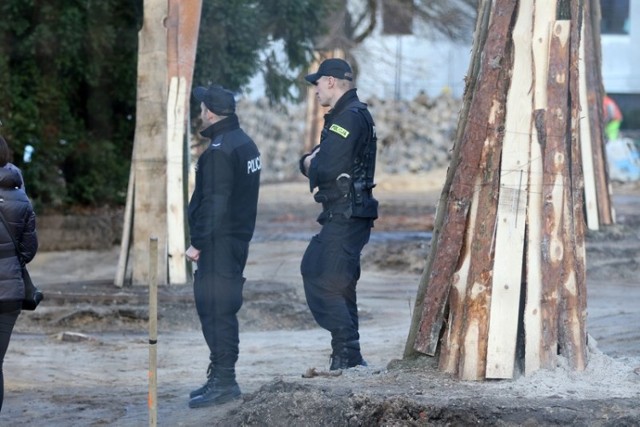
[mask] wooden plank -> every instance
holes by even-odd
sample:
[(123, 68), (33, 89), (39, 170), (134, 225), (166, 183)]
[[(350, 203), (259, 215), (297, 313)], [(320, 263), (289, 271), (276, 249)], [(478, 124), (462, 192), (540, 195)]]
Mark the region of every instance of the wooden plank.
[(542, 194), (543, 206), (542, 274), (542, 314), (541, 368), (554, 369), (556, 365), (557, 344), (558, 290), (563, 278), (562, 263), (566, 249), (563, 237), (563, 209), (565, 209), (565, 162), (567, 161), (564, 149), (567, 138), (566, 134), (568, 115), (569, 45), (570, 21), (557, 21), (553, 27), (550, 44), (549, 75), (548, 80), (548, 104), (545, 131), (545, 144), (543, 148), (543, 190)]
[[(538, 132), (534, 126), (532, 134), (530, 150), (531, 156), (531, 162), (529, 172), (529, 194), (527, 216), (527, 238), (525, 250), (526, 268), (525, 274), (526, 288), (526, 294), (524, 312), (524, 343), (525, 349), (524, 374), (528, 375), (540, 369), (540, 346), (542, 339), (541, 305), (542, 293), (542, 263), (541, 259), (542, 231), (542, 207), (543, 171), (541, 143)], [(544, 109), (535, 111), (542, 116), (535, 123), (544, 122)]]
[(500, 62), (503, 57), (508, 40), (505, 36), (515, 9), (515, 2), (507, 0), (497, 0), (492, 10), (487, 37), (482, 56), (478, 82), (474, 93), (465, 128), (459, 146), (459, 157), (456, 164), (451, 163), (454, 170), (451, 184), (445, 206), (438, 206), (444, 210), (442, 227), (438, 236), (437, 251), (429, 267), (428, 282), (423, 303), (423, 307), (414, 345), (414, 350), (434, 356), (442, 326), (444, 311), (450, 288), (450, 280), (457, 266), (466, 227), (467, 218), (474, 188), (468, 182), (474, 182), (481, 170), (480, 162), (483, 144), (491, 133), (499, 133), (498, 129), (487, 126), (495, 103), (501, 104), (497, 99), (504, 96), (503, 86), (505, 81)]
[(167, 240), (168, 284), (187, 284), (187, 278), (185, 218), (186, 203), (185, 190), (185, 156), (188, 131), (189, 103), (197, 45), (201, 11), (201, 0), (169, 0), (169, 11), (167, 41), (168, 50), (167, 59), (169, 86), (167, 109), (167, 181), (166, 185), (167, 199)]
[(470, 263), (463, 303), (458, 310), (458, 316), (462, 318), (457, 334), (461, 343), (458, 367), (458, 377), (465, 380), (479, 380), (485, 378), (487, 345), (489, 329), (489, 315), (495, 252), (496, 217), (498, 208), (501, 152), (504, 134), (503, 128), (505, 123), (507, 86), (512, 68), (511, 55), (506, 54), (501, 65), (505, 73), (503, 86), (499, 96), (495, 99), (489, 119), (488, 126), (500, 131), (490, 134), (484, 144), (480, 162), (482, 169), (479, 179), (479, 187), (472, 198), (471, 210), (467, 224), (467, 233), (471, 232), (469, 257)]
[(185, 222), (185, 193), (184, 178), (185, 126), (185, 100), (187, 96), (187, 80), (182, 77), (172, 77), (170, 82), (167, 109), (167, 181), (166, 185), (167, 195), (167, 220), (168, 280), (169, 284), (187, 284), (186, 260), (185, 253), (186, 249)]
[[(306, 107), (305, 122), (305, 131), (303, 145), (303, 152), (308, 153), (319, 143), (320, 139), (323, 122), (324, 108), (320, 106), (315, 93), (315, 86), (309, 84), (307, 87)], [(316, 58), (311, 64), (309, 68), (309, 72), (315, 72), (324, 58), (319, 52), (316, 52)]]
[(123, 287), (125, 280), (129, 256), (129, 252), (131, 241), (131, 235), (133, 223), (133, 201), (135, 177), (134, 167), (131, 164), (130, 171), (124, 215), (124, 220), (117, 268), (114, 283), (117, 287)]
[(580, 124), (582, 163), (584, 182), (585, 204), (587, 225), (590, 230), (599, 230), (599, 220), (598, 201), (596, 187), (596, 180), (592, 150), (592, 140), (587, 93), (586, 72), (584, 56), (585, 55), (584, 36), (584, 31), (583, 29), (580, 45), (580, 51), (578, 64), (579, 70), (581, 110)]
[(496, 221), (497, 225), (495, 241), (495, 249), (489, 323), (489, 329), (486, 362), (486, 378), (513, 378), (520, 306), (520, 296), (523, 266), (524, 238), (526, 218), (526, 205), (528, 198), (529, 159), (530, 139), (532, 131), (533, 102), (531, 89), (533, 85), (532, 44), (534, 1), (522, 0), (519, 5), (518, 17), (513, 30), (514, 56), (512, 77), (506, 107), (505, 133), (500, 170), (500, 188)]
[(525, 348), (524, 373), (528, 375), (540, 369), (540, 345), (542, 337), (541, 309), (542, 281), (541, 260), (542, 224), (542, 195), (543, 173), (542, 148), (544, 133), (544, 114), (547, 107), (547, 86), (550, 27), (556, 16), (556, 4), (554, 2), (543, 7), (536, 7), (533, 28), (532, 54), (534, 73), (534, 124), (530, 147), (529, 187), (527, 214), (527, 237), (525, 250), (526, 266), (526, 295), (524, 313), (524, 344)]

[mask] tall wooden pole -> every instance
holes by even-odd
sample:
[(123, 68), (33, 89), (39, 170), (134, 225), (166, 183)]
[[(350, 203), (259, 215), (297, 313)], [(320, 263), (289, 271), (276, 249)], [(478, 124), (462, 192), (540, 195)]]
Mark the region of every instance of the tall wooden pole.
[(167, 230), (168, 284), (187, 284), (187, 264), (185, 256), (186, 244), (186, 233), (185, 215), (187, 180), (185, 176), (185, 153), (188, 153), (188, 133), (189, 104), (200, 23), (202, 0), (169, 0), (169, 13), (167, 42), (168, 48), (168, 72), (167, 135)]
[(149, 283), (149, 389), (148, 393), (149, 423), (150, 427), (155, 427), (157, 424), (157, 336), (158, 332), (157, 327), (157, 306), (158, 278), (158, 238), (152, 237), (149, 243), (149, 267), (148, 271)]
[[(167, 222), (166, 165), (166, 151), (167, 129), (166, 124), (167, 86), (167, 30), (164, 24), (168, 13), (168, 2), (164, 1), (145, 0), (143, 25), (139, 33), (138, 79), (137, 90), (136, 123), (132, 165), (134, 169), (132, 242), (130, 251), (132, 278), (134, 284), (147, 284), (148, 236), (153, 235), (158, 237), (159, 254), (167, 254), (166, 226)], [(162, 255), (159, 259), (159, 283), (167, 284), (167, 257)]]

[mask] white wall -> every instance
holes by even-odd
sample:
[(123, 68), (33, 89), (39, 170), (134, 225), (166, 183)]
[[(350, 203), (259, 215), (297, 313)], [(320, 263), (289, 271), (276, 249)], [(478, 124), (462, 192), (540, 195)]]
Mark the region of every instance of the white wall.
[(605, 90), (610, 93), (631, 94), (640, 94), (640, 0), (630, 0), (630, 5), (629, 18), (630, 24), (629, 35), (602, 35), (602, 71)]
[(458, 98), (462, 96), (464, 89), (464, 78), (467, 72), (471, 53), (470, 45), (453, 43), (445, 40), (435, 41), (411, 35), (399, 36), (387, 36), (379, 35), (368, 38), (353, 53), (356, 58), (359, 69), (357, 84), (361, 98), (366, 99), (372, 96), (388, 99), (394, 99), (398, 93), (401, 99), (413, 99), (421, 90), (431, 97), (439, 96), (445, 89)]
[[(431, 98), (437, 96), (448, 89), (456, 98), (462, 97), (464, 89), (464, 78), (467, 72), (471, 55), (471, 43), (455, 43), (444, 40), (433, 40), (412, 35), (398, 36), (381, 35), (379, 32), (367, 38), (353, 53), (359, 66), (357, 85), (359, 94), (364, 101), (373, 96), (386, 99), (394, 99), (398, 91), (402, 99), (412, 99), (423, 89)], [(630, 35), (602, 35), (603, 78), (605, 89), (608, 93), (627, 94), (640, 94), (640, 0), (630, 0)], [(260, 77), (255, 77), (249, 87), (251, 98), (261, 97), (264, 93), (264, 86)]]

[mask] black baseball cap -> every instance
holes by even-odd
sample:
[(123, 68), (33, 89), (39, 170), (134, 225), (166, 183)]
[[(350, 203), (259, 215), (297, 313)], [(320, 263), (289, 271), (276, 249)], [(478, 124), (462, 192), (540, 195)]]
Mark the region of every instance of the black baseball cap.
[(350, 65), (344, 60), (337, 58), (331, 58), (323, 61), (320, 65), (317, 72), (305, 76), (305, 80), (312, 84), (316, 85), (319, 78), (323, 76), (330, 76), (341, 79), (352, 81), (353, 79), (353, 74)]
[(219, 85), (212, 85), (209, 87), (196, 87), (193, 91), (194, 98), (200, 102), (204, 103), (207, 109), (220, 116), (227, 116), (234, 113), (236, 105), (234, 95), (232, 92)]

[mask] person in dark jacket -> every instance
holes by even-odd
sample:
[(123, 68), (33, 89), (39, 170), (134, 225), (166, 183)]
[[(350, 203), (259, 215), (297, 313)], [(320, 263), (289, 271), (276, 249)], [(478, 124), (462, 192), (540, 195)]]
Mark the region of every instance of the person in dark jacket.
[(307, 81), (316, 86), (316, 94), (320, 105), (331, 108), (324, 118), (324, 124), (319, 145), (300, 159), (300, 171), (309, 178), (310, 190), (318, 189), (314, 195), (315, 201), (322, 204), (322, 212), (317, 220), (322, 226), (321, 231), (311, 239), (301, 262), (301, 271), (307, 303), (317, 323), (331, 333), (332, 352), (330, 362), (330, 370), (344, 369), (367, 364), (361, 356), (356, 291), (356, 285), (360, 275), (360, 254), (370, 236), (370, 231), (377, 216), (378, 203), (373, 196), (376, 149), (375, 125), (366, 105), (360, 101), (353, 85), (352, 69), (346, 61), (339, 59), (328, 59), (322, 62), (317, 72), (306, 76)]
[(9, 229), (0, 221), (0, 411), (2, 407), (4, 392), (4, 381), (2, 366), (14, 326), (21, 311), (21, 305), (25, 295), (25, 290), (21, 272), (21, 262), (17, 254), (12, 238), (16, 241), (21, 249), (20, 257), (26, 263), (30, 262), (37, 252), (38, 244), (35, 215), (31, 204), (23, 188), (23, 181), (19, 169), (9, 162), (10, 156), (10, 151), (6, 141), (0, 135), (0, 211), (8, 225)]
[(194, 408), (223, 403), (239, 397), (241, 393), (235, 377), (235, 366), (239, 352), (239, 337), (237, 313), (242, 304), (243, 274), (256, 221), (261, 165), (260, 153), (252, 139), (240, 128), (233, 93), (219, 86), (215, 85), (210, 87), (196, 87), (192, 94), (201, 104), (201, 117), (205, 128), (200, 134), (211, 141), (210, 146), (199, 157), (196, 170), (195, 187), (188, 209), (188, 216), (191, 244), (186, 253), (187, 259), (197, 262), (194, 284), (195, 301), (204, 337), (210, 351), (210, 361), (206, 384), (190, 393), (189, 407)]

